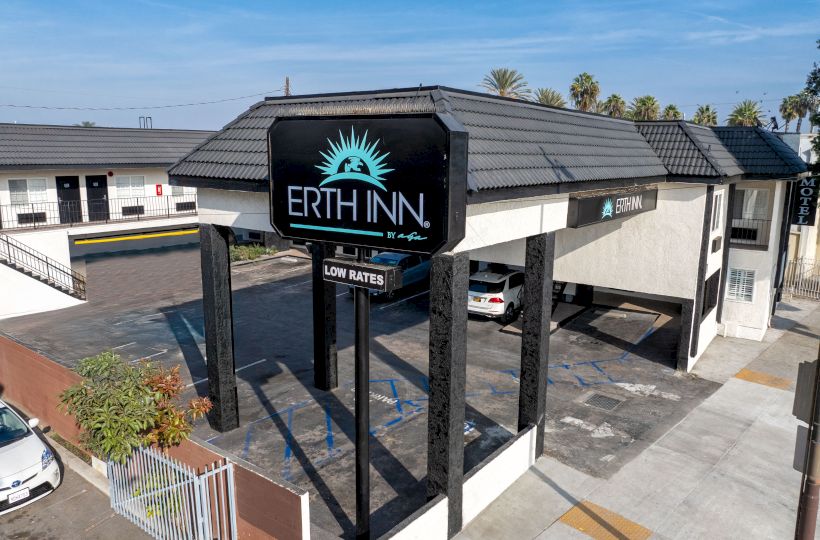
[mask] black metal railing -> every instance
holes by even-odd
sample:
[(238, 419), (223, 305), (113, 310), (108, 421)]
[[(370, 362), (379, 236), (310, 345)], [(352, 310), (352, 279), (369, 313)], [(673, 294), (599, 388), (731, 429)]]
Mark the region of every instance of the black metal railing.
[(83, 275), (62, 264), (42, 253), (4, 234), (0, 234), (0, 262), (10, 267), (27, 274), (39, 280), (76, 297), (82, 299), (86, 299), (86, 281)]
[(81, 224), (94, 224), (123, 221), (164, 218), (188, 214), (196, 214), (197, 210), (196, 194), (124, 198), (104, 200), (86, 200), (0, 205), (0, 229), (6, 230), (61, 226), (75, 226)]
[(771, 220), (763, 219), (740, 219), (734, 218), (731, 223), (730, 245), (736, 247), (743, 247), (747, 246), (768, 248), (771, 225)]

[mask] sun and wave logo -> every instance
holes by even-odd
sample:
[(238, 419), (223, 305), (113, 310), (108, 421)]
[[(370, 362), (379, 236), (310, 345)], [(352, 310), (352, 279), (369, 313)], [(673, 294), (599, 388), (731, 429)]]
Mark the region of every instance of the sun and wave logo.
[(613, 218), (613, 214), (614, 210), (613, 202), (611, 198), (607, 198), (604, 202), (602, 208), (601, 215), (601, 219), (609, 218)]
[(316, 167), (327, 177), (318, 185), (323, 186), (340, 180), (354, 180), (366, 182), (386, 192), (387, 190), (383, 183), (386, 179), (382, 176), (394, 170), (386, 168), (385, 160), (390, 153), (379, 154), (376, 149), (379, 139), (371, 143), (367, 141), (367, 130), (362, 137), (357, 137), (353, 127), (351, 127), (350, 136), (346, 137), (339, 130), (339, 139), (336, 143), (328, 139), (330, 149), (326, 152), (320, 152), (325, 161)]

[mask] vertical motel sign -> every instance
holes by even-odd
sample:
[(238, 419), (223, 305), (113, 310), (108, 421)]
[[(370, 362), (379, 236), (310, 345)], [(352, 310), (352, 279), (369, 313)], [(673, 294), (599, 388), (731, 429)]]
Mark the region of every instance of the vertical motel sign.
[(446, 114), (407, 115), (386, 116), (287, 117), (275, 119), (268, 132), (271, 225), (282, 237), (358, 247), (358, 260), (324, 259), (324, 280), (355, 285), (355, 406), (356, 538), (370, 538), (369, 415), (369, 290), (390, 290), (401, 285), (401, 272), (396, 268), (366, 263), (364, 255), (366, 249), (433, 254), (451, 249), (464, 237), (466, 214), (467, 135), (462, 125)]
[(792, 216), (791, 225), (814, 226), (817, 207), (819, 181), (817, 177), (807, 177), (799, 180), (795, 183), (796, 191), (793, 201)]

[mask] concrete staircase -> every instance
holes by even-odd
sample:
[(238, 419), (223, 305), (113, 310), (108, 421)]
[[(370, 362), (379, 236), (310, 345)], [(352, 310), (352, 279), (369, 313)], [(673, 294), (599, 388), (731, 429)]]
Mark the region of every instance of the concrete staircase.
[(0, 234), (0, 263), (8, 267), (26, 275), (72, 297), (82, 300), (86, 300), (86, 277), (79, 273), (38, 251), (4, 234)]

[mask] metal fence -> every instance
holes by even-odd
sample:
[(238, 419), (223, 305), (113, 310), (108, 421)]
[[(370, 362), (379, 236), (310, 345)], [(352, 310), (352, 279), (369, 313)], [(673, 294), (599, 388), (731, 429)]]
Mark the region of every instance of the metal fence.
[(108, 481), (112, 508), (156, 539), (213, 540), (232, 540), (236, 538), (236, 514), (233, 465), (229, 463), (217, 464), (205, 468), (205, 472), (198, 475), (194, 469), (151, 448), (137, 450), (124, 464), (108, 462)]
[(783, 292), (789, 295), (803, 297), (820, 300), (820, 263), (814, 260), (808, 259), (797, 259), (788, 261), (784, 278)]
[(744, 246), (767, 247), (771, 228), (771, 220), (761, 219), (739, 219), (733, 218), (731, 224), (730, 244), (733, 246)]
[(17, 204), (0, 206), (0, 229), (27, 229), (58, 226), (73, 226), (86, 223), (102, 223), (174, 217), (178, 215), (197, 214), (197, 198), (196, 194), (122, 198), (103, 200), (84, 200)]

